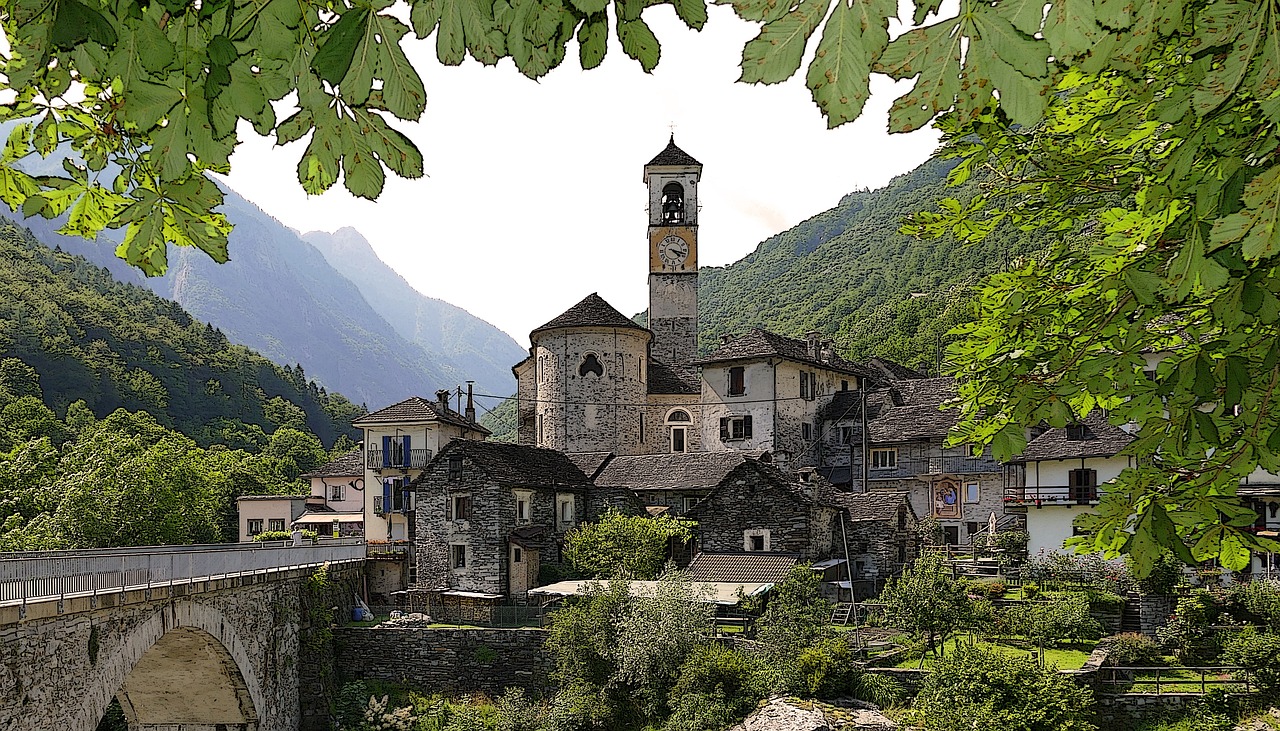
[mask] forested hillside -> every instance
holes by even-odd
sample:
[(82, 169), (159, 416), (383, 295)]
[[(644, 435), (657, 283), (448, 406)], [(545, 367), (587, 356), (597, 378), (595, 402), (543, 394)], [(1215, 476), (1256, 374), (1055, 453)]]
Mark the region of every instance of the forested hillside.
[(99, 418), (121, 408), (147, 411), (163, 426), (174, 428), (204, 444), (259, 444), (280, 425), (307, 429), (329, 445), (340, 435), (355, 436), (350, 421), (364, 409), (308, 380), (301, 366), (282, 368), (246, 347), (232, 344), (220, 330), (195, 320), (182, 307), (139, 287), (118, 282), (105, 270), (76, 257), (44, 247), (27, 230), (0, 218), (0, 357), (17, 357), (39, 373), (45, 402), (59, 414), (79, 399)]
[(753, 253), (726, 267), (701, 268), (699, 302), (700, 344), (704, 352), (717, 346), (723, 333), (743, 333), (755, 325), (796, 337), (813, 330), (834, 336), (842, 353), (857, 360), (877, 355), (931, 371), (936, 370), (936, 352), (948, 329), (967, 316), (969, 288), (984, 275), (1039, 249), (1041, 242), (1032, 234), (1011, 230), (992, 236), (979, 247), (965, 247), (950, 239), (921, 241), (898, 232), (906, 215), (934, 208), (936, 200), (950, 196), (964, 199), (966, 190), (946, 187), (947, 163), (933, 160), (876, 191), (855, 192), (844, 197), (839, 205), (761, 243)]

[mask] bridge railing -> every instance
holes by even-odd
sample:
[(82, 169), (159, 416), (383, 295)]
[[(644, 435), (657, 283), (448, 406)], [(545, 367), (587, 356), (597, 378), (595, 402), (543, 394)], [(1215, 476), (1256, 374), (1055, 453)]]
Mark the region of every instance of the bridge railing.
[(160, 587), (255, 574), (268, 574), (319, 566), (326, 563), (339, 564), (362, 561), (366, 555), (363, 539), (347, 539), (328, 539), (296, 546), (286, 541), (233, 544), (217, 544), (101, 549), (78, 551), (0, 552), (0, 604), (24, 603), (76, 595), (99, 594)]

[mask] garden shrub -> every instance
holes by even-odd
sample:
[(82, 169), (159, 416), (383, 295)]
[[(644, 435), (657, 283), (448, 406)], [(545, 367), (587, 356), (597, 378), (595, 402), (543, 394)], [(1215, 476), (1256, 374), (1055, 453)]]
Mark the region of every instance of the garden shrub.
[(1010, 607), (1006, 612), (1007, 621), (1012, 632), (1047, 644), (1062, 640), (1073, 640), (1077, 641), (1097, 639), (1102, 633), (1101, 624), (1089, 614), (1089, 606), (1084, 596), (1079, 594), (1071, 594), (1043, 602), (1027, 603)]
[(1226, 600), (1239, 618), (1247, 621), (1267, 624), (1274, 631), (1280, 631), (1280, 581), (1272, 580), (1258, 580), (1235, 585), (1227, 591)]
[(820, 641), (798, 653), (796, 663), (798, 674), (804, 685), (803, 691), (809, 697), (829, 698), (852, 694), (859, 672), (847, 642), (840, 638), (835, 638)]
[(591, 728), (602, 727), (611, 720), (612, 712), (600, 688), (590, 683), (578, 680), (563, 686), (552, 696), (543, 713), (542, 728), (560, 731), (580, 731)]
[(1165, 549), (1159, 554), (1147, 576), (1139, 578), (1134, 574), (1133, 565), (1133, 560), (1129, 555), (1125, 555), (1125, 566), (1131, 575), (1138, 591), (1146, 595), (1159, 595), (1163, 596), (1172, 594), (1174, 589), (1183, 580), (1186, 564), (1169, 550)]
[(1223, 652), (1223, 657), (1226, 662), (1244, 667), (1250, 671), (1258, 686), (1267, 691), (1274, 691), (1280, 688), (1280, 636), (1265, 632), (1260, 632), (1253, 628), (1246, 628), (1227, 640)]
[(1022, 585), (1022, 596), (1027, 600), (1034, 599), (1039, 594), (1040, 588), (1035, 582), (1027, 582)]
[(1108, 650), (1108, 656), (1111, 664), (1124, 667), (1141, 666), (1150, 666), (1159, 662), (1161, 655), (1161, 647), (1156, 641), (1140, 633), (1128, 632), (1111, 636), (1103, 640)]
[(1093, 694), (1069, 677), (1054, 670), (1041, 668), (1030, 657), (1014, 657), (977, 647), (965, 647), (936, 662), (926, 679), (915, 702), (915, 724), (925, 731), (955, 731), (959, 729), (999, 729), (1003, 731), (1092, 731), (1095, 727), (1088, 721)]
[(1089, 606), (1092, 611), (1115, 612), (1123, 611), (1125, 601), (1124, 597), (1111, 591), (1100, 589), (1087, 589), (1084, 593)]
[(1157, 629), (1157, 637), (1163, 647), (1180, 662), (1187, 665), (1205, 665), (1215, 662), (1222, 650), (1220, 633), (1209, 626), (1218, 620), (1220, 613), (1217, 603), (1208, 591), (1200, 589), (1178, 599), (1174, 614), (1164, 626)]
[(529, 699), (522, 688), (507, 688), (505, 692), (494, 701), (496, 720), (493, 731), (538, 731), (540, 724), (540, 709), (538, 705)]
[(1027, 531), (1019, 530), (1009, 530), (996, 532), (996, 546), (1017, 563), (1025, 560), (1030, 536)]
[(673, 716), (680, 716), (679, 729), (693, 729), (697, 725), (691, 722), (700, 717), (692, 706), (696, 704), (693, 699), (700, 698), (704, 701), (715, 701), (729, 713), (731, 721), (744, 716), (764, 694), (764, 684), (758, 661), (751, 657), (718, 644), (704, 644), (695, 648), (680, 668), (678, 677), (669, 695)]

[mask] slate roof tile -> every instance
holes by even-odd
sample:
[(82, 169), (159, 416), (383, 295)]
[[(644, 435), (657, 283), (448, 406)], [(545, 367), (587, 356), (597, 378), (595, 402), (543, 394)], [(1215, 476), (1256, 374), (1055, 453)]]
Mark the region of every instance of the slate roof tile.
[(438, 420), (460, 426), (472, 431), (477, 431), (487, 435), (492, 434), (489, 430), (475, 422), (468, 420), (463, 416), (452, 410), (442, 409), (438, 402), (434, 402), (418, 396), (414, 396), (395, 404), (365, 415), (353, 420), (352, 425), (359, 427), (385, 424), (414, 423)]
[(355, 449), (338, 457), (328, 463), (309, 472), (301, 474), (300, 478), (305, 479), (327, 477), (354, 476), (360, 476), (364, 474), (363, 443), (360, 443)]
[[(950, 379), (913, 379), (893, 382), (889, 388), (869, 390), (867, 394), (868, 427), (870, 440), (875, 444), (899, 442), (944, 437), (958, 421), (959, 411), (954, 409), (942, 410), (939, 405), (955, 396), (955, 383)], [(837, 392), (819, 414), (820, 419), (830, 421), (861, 422), (860, 394), (856, 391)]]
[[(454, 439), (433, 459), (432, 464), (448, 459), (452, 455), (463, 454), (474, 465), (500, 484), (519, 486), (570, 487), (587, 487), (590, 481), (566, 454), (555, 450), (520, 444)], [(418, 486), (430, 471), (429, 468), (413, 485)]]
[(675, 145), (673, 134), (668, 144), (664, 149), (647, 164), (647, 166), (698, 166), (702, 165), (698, 161)]
[(867, 361), (866, 366), (874, 372), (878, 372), (887, 380), (895, 381), (901, 380), (924, 379), (925, 375), (916, 370), (884, 358), (874, 357)]
[(690, 580), (710, 582), (755, 583), (781, 583), (786, 579), (798, 561), (798, 554), (788, 553), (745, 552), (741, 553), (710, 553), (704, 552), (695, 556), (687, 569)]
[(1023, 462), (1077, 458), (1107, 457), (1116, 455), (1133, 441), (1134, 437), (1120, 428), (1110, 424), (1100, 412), (1095, 410), (1082, 422), (1084, 439), (1068, 439), (1068, 430), (1064, 428), (1051, 428), (1030, 441), (1022, 455), (1014, 458), (1011, 462)]
[(601, 487), (617, 487), (635, 490), (657, 490), (708, 489), (716, 486), (735, 468), (751, 457), (747, 453), (733, 451), (718, 452), (702, 452), (625, 456), (615, 456), (596, 478), (595, 484)]
[(644, 328), (638, 325), (607, 302), (596, 293), (592, 293), (557, 317), (532, 331), (531, 335), (550, 329), (573, 327), (588, 327), (592, 326), (626, 328), (649, 332)]
[(864, 367), (845, 360), (837, 355), (823, 361), (810, 356), (808, 342), (788, 337), (759, 328), (753, 328), (751, 331), (722, 345), (697, 363), (703, 365), (728, 361), (780, 357), (803, 363), (818, 365), (828, 369), (840, 371), (859, 376), (871, 376), (872, 372)]
[(852, 521), (890, 521), (895, 519), (899, 509), (907, 499), (907, 492), (874, 491), (859, 493), (837, 492), (831, 495), (830, 499), (841, 508), (845, 509)]
[(701, 382), (696, 367), (690, 366), (673, 366), (651, 358), (647, 366), (647, 391), (651, 394), (673, 394), (688, 395), (701, 393)]

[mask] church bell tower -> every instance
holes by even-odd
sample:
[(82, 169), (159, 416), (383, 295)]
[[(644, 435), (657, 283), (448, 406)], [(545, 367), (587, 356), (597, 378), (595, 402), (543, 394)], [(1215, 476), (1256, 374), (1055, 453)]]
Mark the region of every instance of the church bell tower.
[(650, 353), (654, 359), (672, 365), (684, 365), (693, 362), (697, 352), (697, 292), (698, 288), (697, 245), (698, 212), (697, 186), (702, 168), (700, 163), (676, 146), (673, 135), (667, 147), (644, 167), (644, 179), (649, 195), (649, 214), (648, 233), (650, 260), (649, 289), (649, 329), (654, 333)]

